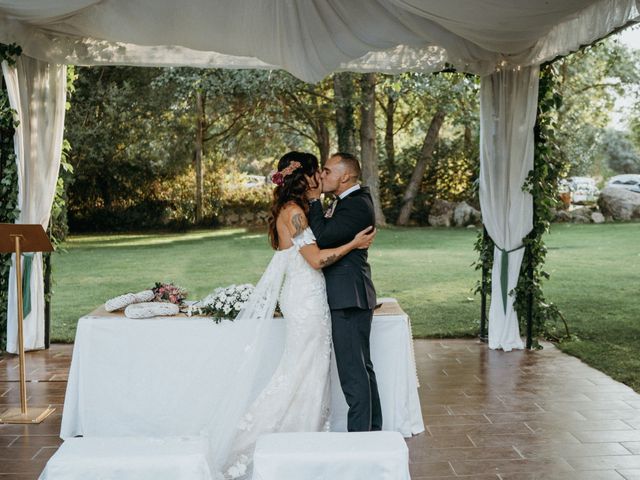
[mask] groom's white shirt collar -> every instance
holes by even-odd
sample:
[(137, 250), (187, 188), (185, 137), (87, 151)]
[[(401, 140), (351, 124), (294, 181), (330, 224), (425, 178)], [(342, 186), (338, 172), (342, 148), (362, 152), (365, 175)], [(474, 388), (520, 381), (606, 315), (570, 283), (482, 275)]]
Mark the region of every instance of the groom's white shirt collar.
[(360, 184), (357, 184), (353, 186), (341, 193), (339, 196), (340, 199), (344, 199), (345, 197), (351, 193), (360, 189), (361, 188)]

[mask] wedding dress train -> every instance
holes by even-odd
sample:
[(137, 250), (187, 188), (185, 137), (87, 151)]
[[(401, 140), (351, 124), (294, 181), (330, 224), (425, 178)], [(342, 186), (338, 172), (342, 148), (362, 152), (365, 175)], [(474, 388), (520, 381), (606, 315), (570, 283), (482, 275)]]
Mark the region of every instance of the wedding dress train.
[[(264, 318), (274, 315), (276, 297), (284, 318), (286, 334), (283, 353), (278, 366), (268, 383), (235, 421), (235, 428), (230, 437), (232, 441), (219, 451), (228, 451), (225, 461), (217, 466), (224, 472), (224, 478), (240, 478), (250, 473), (254, 446), (258, 437), (265, 433), (284, 432), (321, 431), (329, 429), (331, 337), (331, 324), (324, 277), (321, 271), (313, 269), (299, 253), (300, 247), (315, 242), (313, 234), (308, 227), (304, 232), (293, 239), (294, 245), (288, 249), (276, 252), (250, 300), (237, 319), (246, 328), (249, 324), (256, 328), (250, 333), (254, 338), (245, 347), (247, 358), (239, 370), (238, 384), (242, 389), (232, 388), (232, 395), (250, 395), (254, 390), (248, 383), (255, 381), (260, 365), (260, 356), (265, 346), (261, 327), (265, 326)], [(229, 424), (229, 419), (222, 419), (220, 414), (220, 421), (213, 424), (212, 429), (219, 428), (221, 423)]]

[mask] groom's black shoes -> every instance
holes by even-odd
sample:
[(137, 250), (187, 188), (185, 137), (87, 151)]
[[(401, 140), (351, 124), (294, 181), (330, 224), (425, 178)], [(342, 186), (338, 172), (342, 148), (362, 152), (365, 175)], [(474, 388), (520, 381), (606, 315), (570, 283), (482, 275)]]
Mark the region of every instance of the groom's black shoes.
[[(382, 417), (376, 379), (370, 358), (369, 341), (373, 312), (376, 302), (376, 295), (367, 258), (367, 250), (356, 249), (350, 252), (334, 264), (323, 269), (326, 281), (328, 302), (331, 309), (334, 349), (341, 385), (349, 406), (348, 421), (348, 431), (382, 430)], [(361, 187), (338, 202), (331, 218), (325, 218), (321, 203), (316, 201), (310, 205), (309, 222), (316, 239), (319, 248), (334, 248), (347, 243), (353, 239), (357, 233), (376, 223), (372, 199), (367, 187)]]

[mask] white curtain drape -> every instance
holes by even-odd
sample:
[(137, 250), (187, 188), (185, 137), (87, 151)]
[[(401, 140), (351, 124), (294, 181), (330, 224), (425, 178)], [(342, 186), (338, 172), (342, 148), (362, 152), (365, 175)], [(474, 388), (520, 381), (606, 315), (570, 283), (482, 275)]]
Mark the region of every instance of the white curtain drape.
[[(19, 124), (16, 129), (14, 140), (18, 173), (18, 205), (20, 213), (16, 223), (25, 224), (40, 224), (46, 229), (48, 225), (58, 176), (62, 148), (66, 94), (66, 65), (55, 65), (23, 55), (18, 58), (15, 67), (3, 62), (2, 67), (7, 87), (10, 105), (17, 113)], [(30, 280), (31, 311), (24, 319), (25, 350), (44, 349), (44, 295), (42, 254), (36, 253), (33, 258)], [(9, 289), (7, 333), (7, 351), (13, 353), (18, 352), (17, 327), (17, 309), (15, 281), (10, 281)], [(14, 279), (15, 272), (13, 263), (9, 278)]]
[(501, 348), (506, 351), (523, 348), (523, 342), (520, 336), (517, 315), (513, 307), (514, 298), (509, 294), (516, 286), (524, 252), (522, 240), (532, 229), (533, 205), (531, 195), (523, 191), (523, 185), (528, 174), (533, 168), (534, 140), (534, 129), (537, 105), (539, 66), (502, 70), (482, 78), (480, 98), (481, 136), (480, 200), (484, 224), (495, 245), (492, 278), (492, 290), (489, 317), (489, 347), (493, 349)]

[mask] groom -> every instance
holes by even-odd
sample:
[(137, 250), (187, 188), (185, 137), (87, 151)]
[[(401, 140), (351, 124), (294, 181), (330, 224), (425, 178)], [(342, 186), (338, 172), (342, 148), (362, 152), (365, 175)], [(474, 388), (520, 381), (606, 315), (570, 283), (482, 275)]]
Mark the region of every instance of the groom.
[[(382, 430), (382, 416), (375, 374), (371, 360), (369, 340), (373, 313), (376, 303), (376, 295), (367, 258), (367, 250), (356, 249), (323, 270), (326, 281), (328, 300), (331, 311), (333, 344), (340, 382), (349, 408), (347, 426), (349, 431)], [(307, 196), (310, 204), (309, 223), (320, 249), (334, 248), (350, 242), (358, 232), (375, 224), (374, 208), (368, 187), (361, 187), (358, 181), (361, 171), (357, 157), (347, 153), (336, 153), (328, 159), (320, 175), (317, 187), (309, 189)], [(336, 198), (330, 208), (324, 213), (320, 198), (321, 192), (333, 194)]]

